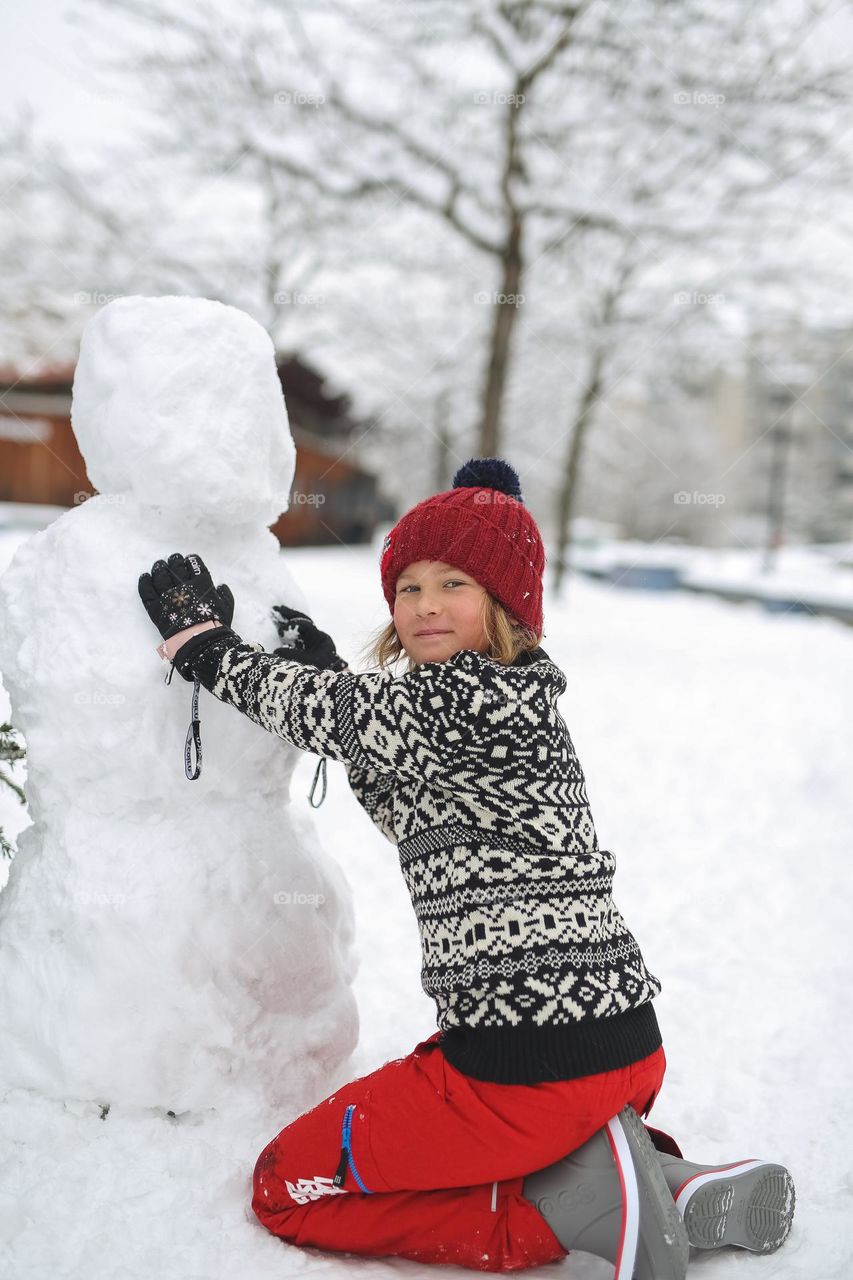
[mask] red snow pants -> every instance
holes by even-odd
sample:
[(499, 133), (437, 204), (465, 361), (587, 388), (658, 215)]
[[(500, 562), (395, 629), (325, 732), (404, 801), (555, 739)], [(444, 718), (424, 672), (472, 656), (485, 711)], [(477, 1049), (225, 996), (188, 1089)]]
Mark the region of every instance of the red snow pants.
[(292, 1244), (377, 1257), (396, 1256), (428, 1263), (452, 1264), (481, 1271), (513, 1271), (562, 1259), (568, 1255), (542, 1216), (522, 1194), (524, 1175), (549, 1165), (580, 1146), (628, 1103), (641, 1115), (647, 1114), (660, 1088), (667, 1064), (663, 1049), (628, 1067), (574, 1079), (517, 1086), (481, 1081), (459, 1072), (444, 1058), (437, 1031), (409, 1054), (347, 1084), (283, 1129), (260, 1154), (254, 1173), (252, 1208), (261, 1225)]

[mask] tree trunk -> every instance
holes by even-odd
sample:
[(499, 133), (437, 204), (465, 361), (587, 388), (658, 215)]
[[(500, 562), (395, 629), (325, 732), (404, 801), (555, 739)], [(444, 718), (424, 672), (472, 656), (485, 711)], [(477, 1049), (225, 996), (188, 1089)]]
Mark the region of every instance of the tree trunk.
[(500, 436), (501, 416), (510, 356), (511, 341), (518, 311), (522, 273), (522, 220), (514, 211), (511, 217), (510, 232), (503, 258), (503, 269), (500, 293), (495, 304), (488, 365), (483, 398), (483, 409), (479, 432), (479, 456), (486, 457), (498, 456), (501, 442)]
[(557, 547), (553, 585), (555, 592), (559, 594), (564, 578), (568, 572), (571, 541), (570, 536), (570, 522), (573, 514), (586, 435), (603, 382), (604, 351), (602, 346), (597, 346), (594, 353), (589, 380), (578, 410), (570, 441), (563, 477), (557, 500)]
[(434, 493), (444, 492), (450, 488), (452, 478), (451, 469), (449, 424), (450, 420), (449, 407), (450, 396), (446, 389), (441, 389), (436, 394), (433, 410), (433, 422), (435, 437), (434, 472)]

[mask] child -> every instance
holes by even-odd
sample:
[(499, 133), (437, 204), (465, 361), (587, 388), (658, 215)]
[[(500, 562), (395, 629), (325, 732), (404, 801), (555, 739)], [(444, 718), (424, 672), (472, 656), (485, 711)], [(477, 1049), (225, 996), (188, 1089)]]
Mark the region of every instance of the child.
[[(652, 1001), (661, 989), (611, 896), (615, 859), (598, 845), (581, 767), (557, 704), (567, 679), (541, 646), (544, 548), (512, 467), (499, 459), (477, 459), (459, 469), (451, 489), (419, 503), (396, 523), (383, 546), (380, 581), (393, 618), (374, 646), (381, 671), (354, 675), (311, 621), (282, 607), (278, 614), (297, 631), (296, 643), (270, 654), (231, 630), (228, 588), (216, 587), (199, 558), (174, 555), (140, 577), (139, 593), (166, 643), (160, 650), (182, 674), (298, 748), (342, 761), (355, 796), (398, 853), (422, 937), (422, 986), (436, 1002), (439, 1028), (408, 1055), (346, 1085), (282, 1130), (265, 1148), (255, 1168), (253, 1210), (269, 1230), (295, 1244), (507, 1272), (562, 1258), (574, 1247), (614, 1261), (617, 1276), (661, 1280), (684, 1277), (689, 1249), (732, 1244), (768, 1253), (787, 1238), (793, 1213), (793, 1185), (786, 1170), (757, 1160), (710, 1168), (686, 1163), (673, 1139), (643, 1125), (662, 1085), (666, 1059)], [(409, 670), (395, 679), (383, 668), (405, 652)]]

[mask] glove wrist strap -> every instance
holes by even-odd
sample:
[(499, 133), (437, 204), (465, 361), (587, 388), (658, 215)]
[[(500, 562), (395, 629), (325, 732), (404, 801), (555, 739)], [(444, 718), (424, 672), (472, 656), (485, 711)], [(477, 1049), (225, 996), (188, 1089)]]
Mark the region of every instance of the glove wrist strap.
[[(190, 780), (195, 780), (200, 776), (202, 760), (202, 752), (200, 736), (199, 701), (199, 679), (195, 676), (193, 686), (191, 716), (191, 722), (188, 728), (185, 744), (184, 759), (186, 776)], [(193, 772), (192, 770), (192, 749), (195, 745), (196, 761)]]

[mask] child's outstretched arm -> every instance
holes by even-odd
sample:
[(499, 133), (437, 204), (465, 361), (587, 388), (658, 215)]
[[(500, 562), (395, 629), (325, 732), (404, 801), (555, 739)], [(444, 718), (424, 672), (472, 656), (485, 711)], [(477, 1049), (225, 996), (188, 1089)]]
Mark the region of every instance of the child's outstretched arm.
[[(353, 795), (386, 839), (396, 845), (397, 839), (393, 824), (393, 797), (396, 784), (395, 776), (386, 772), (380, 772), (370, 767), (360, 767), (348, 760), (344, 762), (348, 780)], [(192, 636), (222, 625), (218, 622), (208, 621), (188, 628), (165, 640), (157, 648), (164, 660), (172, 661), (181, 647)], [(275, 652), (280, 656), (287, 656), (282, 648)], [(349, 666), (343, 666), (343, 670), (349, 671)]]
[(485, 706), (487, 697), (477, 674), (452, 658), (443, 663), (427, 663), (396, 679), (386, 672), (354, 674), (348, 670), (322, 670), (266, 652), (260, 644), (247, 643), (229, 627), (217, 626), (193, 636), (177, 650), (175, 665), (184, 679), (198, 679), (217, 699), (232, 705), (257, 724), (303, 750), (351, 764), (362, 770), (412, 776), (428, 781), (439, 776), (464, 749)]
[(386, 672), (354, 674), (347, 669), (321, 669), (244, 641), (230, 626), (234, 598), (224, 585), (217, 588), (201, 556), (174, 553), (166, 560), (155, 561), (150, 574), (140, 574), (138, 588), (141, 601), (166, 642), (166, 653), (185, 680), (197, 680), (222, 701), (233, 705), (257, 724), (303, 750), (380, 773), (401, 774), (429, 782), (440, 779), (469, 741), (489, 699), (477, 669), (468, 664), (473, 654), (464, 650), (442, 663), (426, 663), (397, 679)]

